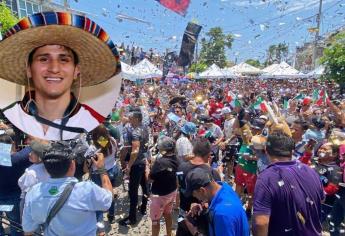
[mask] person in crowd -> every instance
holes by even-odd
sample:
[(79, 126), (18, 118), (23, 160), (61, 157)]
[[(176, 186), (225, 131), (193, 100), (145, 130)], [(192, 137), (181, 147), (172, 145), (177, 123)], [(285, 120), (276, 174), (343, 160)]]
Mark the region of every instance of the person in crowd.
[(177, 191), (176, 173), (179, 163), (175, 153), (175, 140), (171, 138), (166, 136), (161, 136), (158, 140), (157, 146), (159, 151), (162, 155), (162, 157), (158, 158), (154, 163), (149, 174), (149, 178), (152, 182), (151, 194), (150, 198), (151, 202), (150, 207), (150, 216), (152, 223), (152, 236), (158, 236), (160, 229), (160, 220), (163, 214), (165, 220), (167, 236), (172, 236), (172, 225), (173, 221), (172, 216), (173, 203), (175, 199)]
[(315, 171), (303, 163), (299, 163), (291, 159), (295, 144), (292, 138), (281, 132), (278, 131), (270, 134), (267, 139), (266, 150), (271, 164), (259, 175), (256, 183), (254, 195), (253, 220), (253, 234), (257, 236), (264, 235), (321, 235), (322, 228), (320, 219), (321, 215), (321, 204), (325, 197), (319, 176)]
[[(4, 212), (0, 211), (0, 214), (7, 218), (11, 221), (17, 223), (17, 225), (20, 225), (21, 219), (20, 208), (21, 194), (21, 190), (18, 185), (18, 181), (20, 177), (24, 174), (26, 169), (32, 164), (29, 160), (29, 155), (32, 151), (31, 147), (27, 146), (22, 149), (17, 151), (13, 147), (15, 146), (12, 139), (10, 135), (6, 133), (6, 130), (0, 129), (5, 132), (0, 135), (0, 145), (2, 149), (9, 148), (9, 153), (11, 162), (11, 166), (0, 165), (0, 205), (8, 205), (13, 206), (12, 210)], [(22, 236), (23, 234), (20, 227), (17, 229), (15, 224), (11, 224), (10, 229), (10, 236)], [(5, 235), (3, 224), (0, 224), (0, 235)], [(4, 128), (5, 128), (5, 125), (0, 125)], [(4, 159), (5, 155), (0, 158)]]
[(195, 136), (196, 132), (196, 126), (194, 123), (190, 122), (186, 122), (181, 128), (181, 132), (180, 136), (177, 140), (176, 144), (176, 148), (177, 156), (180, 161), (188, 161), (191, 157), (192, 159), (193, 152), (192, 139), (194, 134)]
[[(117, 164), (116, 160), (118, 147), (117, 148), (117, 143), (115, 139), (111, 137), (109, 132), (104, 125), (100, 125), (94, 129), (91, 133), (92, 140), (94, 145), (95, 149), (102, 153), (104, 157), (104, 167), (111, 182), (114, 187), (116, 179), (120, 172), (120, 168)], [(97, 167), (94, 163), (89, 163), (92, 165), (84, 171), (90, 171), (91, 180), (99, 186), (102, 186), (101, 177), (97, 171)], [(97, 213), (96, 211), (97, 223), (99, 235), (104, 235), (105, 231), (105, 228), (103, 220), (103, 212), (99, 211)], [(115, 219), (114, 199), (108, 211), (108, 221), (111, 222)]]
[(101, 177), (102, 188), (90, 181), (80, 182), (73, 177), (76, 167), (73, 152), (68, 143), (58, 142), (53, 144), (44, 156), (43, 163), (50, 177), (47, 181), (39, 183), (31, 188), (26, 195), (22, 220), (22, 224), (25, 235), (31, 235), (42, 226), (45, 235), (96, 235), (96, 211), (104, 211), (108, 210), (112, 202), (113, 197), (112, 190), (112, 185), (105, 169), (105, 162), (103, 153), (96, 153), (96, 156), (92, 157), (93, 164), (96, 166), (98, 173)]
[[(250, 235), (248, 221), (240, 200), (238, 196), (227, 183), (217, 182), (213, 179), (212, 168), (204, 169), (197, 167), (189, 172), (186, 177), (186, 181), (187, 195), (192, 195), (197, 198), (201, 202), (208, 202), (208, 218), (209, 230), (208, 235), (215, 236), (230, 236), (241, 235), (246, 236)], [(199, 214), (202, 209), (202, 205), (194, 205), (192, 211), (192, 216)], [(198, 235), (197, 231), (192, 234), (194, 235)]]
[(140, 211), (144, 216), (146, 213), (147, 203), (149, 195), (147, 183), (147, 180), (145, 176), (146, 164), (147, 157), (149, 136), (147, 128), (142, 124), (142, 114), (139, 107), (139, 109), (134, 108), (129, 115), (130, 124), (132, 128), (127, 135), (128, 135), (128, 144), (130, 147), (127, 151), (131, 154), (125, 170), (126, 173), (129, 177), (129, 193), (130, 203), (129, 216), (121, 220), (119, 224), (124, 226), (129, 225), (133, 225), (137, 223), (137, 219), (136, 215), (138, 200), (138, 189), (140, 184), (143, 193), (142, 198), (142, 203), (140, 207)]
[[(198, 137), (193, 142), (193, 158), (186, 162), (181, 162), (178, 168), (177, 175), (178, 182), (179, 186), (180, 206), (179, 216), (180, 222), (178, 223), (178, 227), (176, 235), (192, 235), (190, 231), (186, 227), (185, 221), (184, 220), (190, 210), (192, 203), (199, 203), (198, 199), (194, 198), (185, 194), (187, 190), (186, 191), (186, 186), (185, 179), (187, 174), (193, 169), (197, 167), (206, 169), (210, 167), (211, 149), (211, 145), (207, 138)], [(218, 172), (214, 169), (212, 169), (212, 175), (215, 180), (220, 181), (220, 176)], [(200, 231), (207, 231), (207, 228)], [(198, 226), (201, 228), (201, 225)]]
[(21, 189), (21, 196), (20, 211), (22, 212), (23, 210), (25, 198), (26, 193), (36, 184), (40, 182), (46, 181), (50, 176), (46, 170), (42, 161), (44, 157), (45, 153), (49, 148), (49, 142), (41, 140), (33, 140), (30, 144), (31, 150), (32, 150), (29, 154), (29, 159), (32, 165), (26, 169), (24, 174), (18, 179), (18, 184)]

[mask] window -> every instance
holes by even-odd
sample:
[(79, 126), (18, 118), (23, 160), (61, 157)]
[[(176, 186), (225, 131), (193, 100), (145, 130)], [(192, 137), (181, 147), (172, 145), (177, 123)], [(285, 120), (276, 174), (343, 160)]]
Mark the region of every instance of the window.
[[(18, 10), (17, 1), (15, 0), (7, 0), (2, 2), (5, 2), (7, 7), (11, 10), (13, 14), (18, 15)], [(0, 1), (1, 3), (2, 1), (0, 0)]]
[(23, 0), (19, 0), (20, 16), (23, 17), (36, 13), (40, 11), (40, 8), (38, 4), (29, 1)]

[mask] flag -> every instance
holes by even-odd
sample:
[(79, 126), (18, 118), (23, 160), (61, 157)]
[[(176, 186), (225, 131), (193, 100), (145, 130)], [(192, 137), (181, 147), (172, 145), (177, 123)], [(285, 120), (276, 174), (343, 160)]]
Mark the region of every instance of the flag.
[(284, 110), (288, 110), (289, 108), (289, 101), (288, 100), (284, 100), (283, 107)]
[(190, 0), (155, 0), (165, 7), (183, 16), (187, 15), (186, 14), (186, 11), (190, 3)]
[(301, 93), (299, 94), (295, 97), (292, 99), (299, 100), (300, 100), (304, 98), (305, 96), (305, 95)]
[(230, 104), (232, 108), (237, 107), (241, 107), (241, 105), (242, 105), (240, 101), (237, 97), (231, 101)]
[(200, 32), (202, 28), (202, 26), (196, 24), (191, 22), (189, 22), (186, 28), (183, 36), (182, 41), (180, 52), (178, 60), (178, 65), (181, 66), (186, 66), (191, 64), (194, 59), (194, 55), (195, 45), (197, 41)]
[(263, 99), (261, 98), (263, 97), (258, 97), (256, 102), (253, 104), (252, 105), (253, 108), (255, 109), (259, 109), (263, 112), (267, 112), (267, 108), (265, 104)]
[(319, 98), (319, 90), (317, 89), (316, 88), (313, 92), (313, 100), (314, 102), (318, 100)]
[(326, 104), (327, 102), (327, 100), (329, 100), (327, 92), (324, 90), (322, 90), (319, 95), (319, 99), (315, 102), (316, 105), (321, 106), (322, 104)]

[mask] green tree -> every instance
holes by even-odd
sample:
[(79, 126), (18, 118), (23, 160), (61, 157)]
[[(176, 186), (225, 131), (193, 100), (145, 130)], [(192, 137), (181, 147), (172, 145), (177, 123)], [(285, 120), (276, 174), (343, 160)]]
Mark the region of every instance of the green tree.
[(4, 2), (3, 1), (0, 5), (0, 22), (2, 25), (1, 32), (2, 34), (8, 30), (10, 28), (16, 24), (19, 20), (16, 16), (13, 15), (10, 9), (6, 6)]
[(287, 58), (288, 54), (288, 45), (285, 43), (280, 43), (277, 45), (270, 45), (268, 49), (266, 63), (265, 61), (265, 66), (272, 65), (270, 64), (276, 63), (280, 63), (282, 60)]
[(320, 62), (325, 66), (325, 73), (324, 78), (330, 80), (332, 80), (344, 86), (345, 82), (345, 32), (341, 32), (336, 35), (332, 41), (332, 42), (329, 47), (325, 48), (323, 57), (320, 58)]
[(249, 59), (245, 61), (246, 63), (255, 67), (260, 68), (261, 66), (261, 64), (259, 60), (251, 59)]
[(191, 66), (190, 65), (189, 72), (196, 72), (200, 73), (206, 70), (208, 66), (207, 65), (207, 64), (201, 61), (197, 63), (193, 63)]
[(209, 30), (210, 31), (206, 33), (207, 38), (203, 38), (201, 41), (202, 46), (200, 54), (200, 61), (204, 63), (208, 66), (215, 64), (222, 68), (226, 65), (226, 57), (225, 52), (226, 48), (230, 49), (232, 47), (233, 37), (231, 34), (224, 34), (222, 28), (218, 27), (214, 27)]

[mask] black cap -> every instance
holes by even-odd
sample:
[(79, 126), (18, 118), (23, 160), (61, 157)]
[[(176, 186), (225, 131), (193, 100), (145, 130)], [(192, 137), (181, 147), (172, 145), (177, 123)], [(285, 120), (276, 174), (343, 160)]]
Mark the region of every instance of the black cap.
[(71, 146), (70, 142), (66, 141), (58, 141), (56, 142), (51, 142), (49, 149), (48, 149), (44, 155), (43, 160), (43, 162), (57, 162), (68, 159), (73, 159), (73, 154), (72, 156), (73, 151), (71, 147)]
[(206, 186), (214, 180), (212, 176), (212, 168), (210, 167), (207, 168), (203, 167), (196, 167), (188, 173), (187, 173), (185, 181), (186, 185), (186, 190), (184, 194), (187, 198), (188, 197), (192, 196), (193, 191)]

